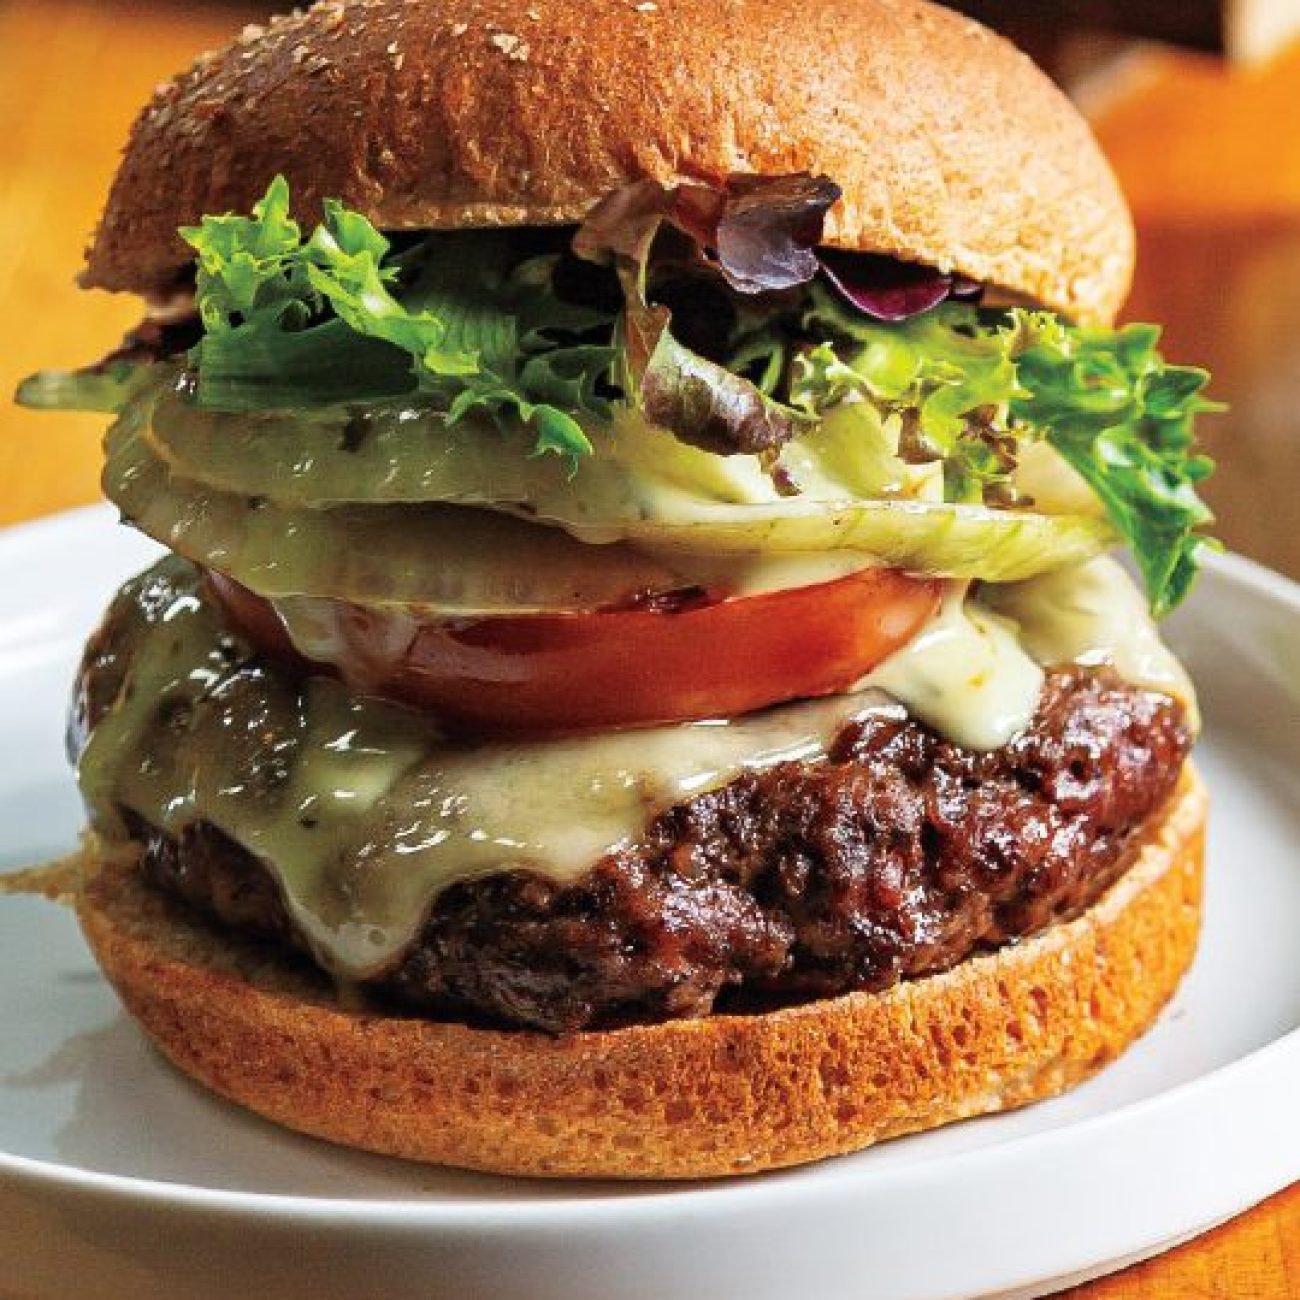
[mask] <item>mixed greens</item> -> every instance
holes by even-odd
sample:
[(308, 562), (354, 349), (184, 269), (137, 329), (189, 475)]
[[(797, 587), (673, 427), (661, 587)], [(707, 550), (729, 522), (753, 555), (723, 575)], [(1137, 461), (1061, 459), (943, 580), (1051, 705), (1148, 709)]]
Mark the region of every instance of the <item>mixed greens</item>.
[[(1117, 330), (1070, 326), (1048, 312), (982, 307), (961, 278), (880, 258), (828, 254), (819, 248), (824, 218), (840, 191), (824, 178), (796, 176), (666, 188), (646, 181), (609, 196), (578, 231), (447, 231), (390, 240), (357, 212), (327, 201), (322, 223), (308, 233), (291, 217), (289, 186), (277, 177), (250, 216), (214, 216), (180, 232), (195, 250), (198, 335), (184, 353), (182, 395), (199, 412), (349, 411), (348, 420), (398, 399), (480, 433), (484, 418), (509, 435), (526, 430), (520, 453), (558, 453), (577, 490), (600, 440), (619, 437), (618, 412), (627, 410), (711, 456), (757, 456), (786, 496), (801, 491), (780, 460), (783, 447), (815, 432), (834, 411), (864, 403), (890, 423), (902, 462), (940, 469), (945, 504), (1028, 513), (1017, 471), (1028, 448), (1044, 441), (1091, 487), (1118, 535), (1132, 547), (1157, 615), (1177, 605), (1190, 587), (1209, 514), (1196, 489), (1212, 466), (1194, 447), (1193, 417), (1214, 406), (1202, 396), (1206, 372), (1164, 362), (1154, 326), (1129, 325)], [(18, 394), (30, 405), (118, 410), (151, 381), (157, 351), (137, 346), (85, 372), (34, 375)]]
[(1140, 567), (1154, 614), (1162, 616), (1184, 599), (1195, 574), (1198, 550), (1208, 541), (1195, 530), (1212, 519), (1195, 486), (1212, 471), (1212, 461), (1195, 451), (1193, 425), (1196, 414), (1220, 408), (1200, 395), (1209, 377), (1204, 370), (1167, 364), (1157, 350), (1159, 327), (1132, 323), (1116, 330), (1068, 326), (1051, 313), (1018, 309), (993, 313), (950, 301), (906, 321), (886, 325), (850, 311), (818, 285), (806, 320), (851, 345), (823, 342), (799, 358), (793, 383), (795, 401), (817, 413), (857, 393), (901, 415), (913, 443), (910, 455), (943, 461), (947, 500), (1015, 504), (1014, 471), (1025, 446), (1043, 438), (1092, 488)]
[(192, 354), (201, 404), (221, 409), (259, 409), (369, 400), (415, 390), (458, 419), (475, 410), (520, 419), (536, 432), (537, 449), (579, 456), (591, 448), (574, 412), (603, 413), (594, 391), (614, 359), (611, 344), (578, 342), (583, 333), (611, 325), (604, 313), (561, 299), (553, 290), (547, 258), (520, 261), (508, 235), (443, 236), (437, 257), (392, 258), (390, 242), (363, 217), (328, 200), (323, 221), (306, 239), (289, 213), (289, 190), (283, 178), (277, 178), (250, 217), (211, 217), (181, 233), (197, 252), (196, 300), (206, 333)]

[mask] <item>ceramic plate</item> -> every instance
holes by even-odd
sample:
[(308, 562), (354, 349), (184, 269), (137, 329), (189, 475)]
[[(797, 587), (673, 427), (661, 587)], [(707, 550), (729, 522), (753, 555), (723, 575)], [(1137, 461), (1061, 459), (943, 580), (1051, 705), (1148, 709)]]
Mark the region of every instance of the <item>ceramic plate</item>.
[[(1069, 1096), (1010, 1115), (980, 1119), (792, 1172), (683, 1186), (539, 1183), (464, 1174), (356, 1155), (278, 1130), (197, 1090), (150, 1051), (99, 978), (68, 913), (38, 899), (0, 895), (0, 1298), (10, 1300), (221, 1300), (246, 1295), (289, 1300), (442, 1300), (790, 1300), (919, 1300), (1038, 1295), (1159, 1250), (1235, 1213), (1300, 1176), (1300, 956), (1300, 588), (1236, 558), (1215, 559), (1169, 634), (1200, 683), (1208, 728), (1199, 756), (1213, 794), (1206, 935), (1193, 973), (1156, 1027), (1123, 1060)], [(152, 549), (95, 508), (0, 535), (0, 870), (54, 857), (73, 847), (81, 813), (61, 751), (64, 702), (81, 641), (117, 581), (149, 560)]]

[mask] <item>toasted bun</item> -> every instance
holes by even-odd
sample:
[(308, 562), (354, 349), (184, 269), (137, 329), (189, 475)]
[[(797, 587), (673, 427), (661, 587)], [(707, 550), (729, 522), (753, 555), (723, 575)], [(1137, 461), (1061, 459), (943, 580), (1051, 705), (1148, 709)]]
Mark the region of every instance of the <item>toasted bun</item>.
[(1199, 929), (1205, 794), (1190, 767), (1173, 801), (1147, 831), (1133, 866), (1088, 913), (1028, 941), (879, 995), (855, 994), (761, 1015), (726, 1016), (556, 1038), (529, 1032), (500, 1032), (341, 1009), (317, 978), (268, 956), (267, 949), (224, 937), (183, 917), (126, 862), (93, 864), (80, 894), (79, 915), (95, 954), (128, 1008), (171, 1061), (203, 1084), (283, 1125), (343, 1144), (409, 1158), (483, 1170), (542, 1176), (685, 1178), (753, 1172), (860, 1149), (881, 1139), (1017, 1106), (1064, 1091), (1115, 1057), (1149, 1026), (1191, 962)]
[(1133, 257), (1132, 225), (1117, 184), (1088, 129), (1060, 91), (1020, 53), (979, 25), (922, 0), (460, 0), (331, 0), (257, 30), (163, 86), (137, 122), (88, 260), (87, 285), (152, 294), (166, 292), (191, 256), (174, 232), (206, 213), (247, 210), (277, 171), (289, 176), (301, 218), (315, 221), (323, 197), (339, 197), (388, 229), (576, 222), (603, 195), (629, 181), (649, 176), (667, 183), (739, 173), (825, 173), (844, 187), (844, 200), (831, 214), (826, 242), (846, 249), (879, 251), (955, 271), (1086, 321), (1109, 321), (1127, 293)]

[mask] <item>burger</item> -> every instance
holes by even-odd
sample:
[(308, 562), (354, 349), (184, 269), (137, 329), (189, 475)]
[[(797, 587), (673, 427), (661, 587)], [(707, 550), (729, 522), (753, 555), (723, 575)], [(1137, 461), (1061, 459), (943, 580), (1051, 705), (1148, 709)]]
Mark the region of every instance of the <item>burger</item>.
[(920, 0), (440, 0), (348, 0), (254, 28), (161, 88), (135, 125), (83, 273), (86, 286), (143, 297), (142, 325), (97, 366), (33, 376), (19, 394), (29, 405), (111, 411), (103, 487), (124, 517), (169, 553), (117, 593), (79, 668), (68, 736), (89, 816), (77, 905), (87, 940), (126, 1007), (171, 1062), (224, 1097), (307, 1134), (396, 1156), (516, 1174), (682, 1178), (786, 1166), (1062, 1092), (1110, 1061), (1151, 1024), (1192, 959), (1198, 926), (1205, 797), (1187, 760), (1198, 725), (1194, 691), (1155, 629), (1192, 583), (1207, 517), (1193, 432), (1206, 374), (1164, 361), (1153, 325), (1112, 325), (1130, 280), (1134, 235), (1118, 186), (1076, 111), (1021, 54), (979, 25)]

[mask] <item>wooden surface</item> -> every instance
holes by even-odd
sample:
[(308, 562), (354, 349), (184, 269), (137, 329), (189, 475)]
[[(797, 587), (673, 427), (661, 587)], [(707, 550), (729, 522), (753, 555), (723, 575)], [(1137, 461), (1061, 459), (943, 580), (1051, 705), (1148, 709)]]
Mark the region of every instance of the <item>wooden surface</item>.
[[(1300, 96), (1299, 52), (1271, 70), (1229, 77), (1215, 65), (1189, 58), (1149, 60), (1098, 123), (1138, 212), (1144, 254), (1132, 314), (1167, 321), (1170, 353), (1216, 369), (1215, 391), (1235, 406), (1206, 433), (1224, 464), (1211, 492), (1228, 543), (1300, 577), (1300, 529), (1293, 526), (1300, 475)], [(133, 302), (78, 292), (72, 280), (132, 115), (154, 82), (257, 15), (257, 6), (155, 0), (0, 0), (0, 367), (0, 391), (7, 393), (22, 375), (42, 365), (81, 363), (101, 355), (136, 318)], [(1070, 1293), (1077, 1300), (1279, 1300), (1300, 1296), (1300, 1184), (1234, 1222), (1172, 1253)], [(95, 499), (101, 418), (29, 414), (0, 404), (0, 524)]]

